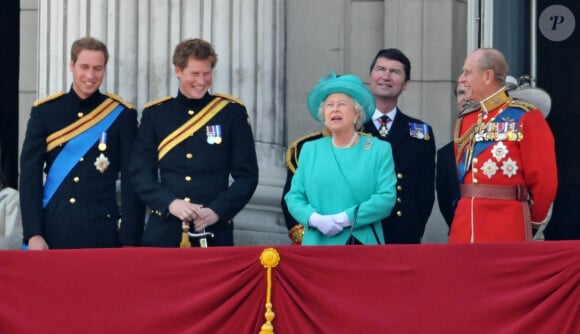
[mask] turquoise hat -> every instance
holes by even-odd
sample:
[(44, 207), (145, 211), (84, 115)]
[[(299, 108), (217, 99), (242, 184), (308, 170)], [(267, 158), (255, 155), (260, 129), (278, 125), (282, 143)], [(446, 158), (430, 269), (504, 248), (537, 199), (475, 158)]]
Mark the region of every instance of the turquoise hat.
[(330, 95), (336, 93), (342, 93), (351, 97), (355, 100), (362, 106), (366, 116), (367, 121), (371, 119), (375, 109), (375, 100), (373, 95), (370, 90), (366, 87), (358, 76), (354, 75), (345, 75), (337, 76), (335, 72), (331, 72), (328, 77), (322, 78), (317, 85), (313, 87), (308, 96), (307, 101), (308, 108), (311, 114), (318, 122), (323, 123), (323, 120), (319, 119), (318, 112), (320, 104)]

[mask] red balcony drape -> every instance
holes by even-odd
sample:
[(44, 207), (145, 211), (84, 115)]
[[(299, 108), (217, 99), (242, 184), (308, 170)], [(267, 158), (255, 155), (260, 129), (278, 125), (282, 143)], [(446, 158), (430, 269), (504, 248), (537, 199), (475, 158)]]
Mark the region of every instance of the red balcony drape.
[[(319, 247), (275, 246), (281, 261), (272, 271), (272, 305), (276, 315), (272, 323), (276, 333), (580, 333), (580, 241), (562, 241), (467, 245), (406, 245)], [(259, 258), (265, 246), (244, 246), (230, 248), (178, 249), (141, 248), (34, 251), (0, 251), (0, 333), (258, 333), (265, 322), (266, 271)]]

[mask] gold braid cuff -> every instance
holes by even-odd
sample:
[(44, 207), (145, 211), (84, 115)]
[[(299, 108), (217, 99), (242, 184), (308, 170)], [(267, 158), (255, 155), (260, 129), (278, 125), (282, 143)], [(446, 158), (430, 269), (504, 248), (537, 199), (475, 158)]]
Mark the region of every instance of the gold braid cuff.
[(301, 245), (304, 234), (304, 226), (300, 224), (296, 224), (289, 230), (288, 235), (291, 241), (292, 241), (292, 245)]

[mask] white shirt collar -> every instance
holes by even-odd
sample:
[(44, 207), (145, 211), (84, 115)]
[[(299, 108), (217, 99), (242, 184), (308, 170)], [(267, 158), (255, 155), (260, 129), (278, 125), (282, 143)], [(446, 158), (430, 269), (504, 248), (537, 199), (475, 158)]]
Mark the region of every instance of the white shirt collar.
[[(372, 117), (373, 122), (375, 125), (378, 130), (381, 126), (381, 122), (379, 120), (382, 115), (384, 114), (377, 109), (375, 109), (375, 111)], [(393, 109), (386, 114), (391, 120), (392, 121), (387, 124), (387, 128), (389, 131), (391, 127), (394, 120), (396, 116), (397, 110), (397, 109), (396, 105)]]

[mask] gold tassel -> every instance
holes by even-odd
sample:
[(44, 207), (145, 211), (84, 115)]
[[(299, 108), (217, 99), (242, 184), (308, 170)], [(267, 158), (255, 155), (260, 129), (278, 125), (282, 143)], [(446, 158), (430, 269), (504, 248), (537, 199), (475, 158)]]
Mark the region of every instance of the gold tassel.
[(260, 257), (261, 264), (267, 269), (267, 286), (266, 305), (265, 303), (266, 310), (265, 314), (266, 322), (262, 326), (259, 334), (274, 334), (274, 329), (272, 323), (273, 319), (275, 318), (275, 314), (272, 310), (271, 293), (272, 286), (271, 273), (272, 268), (277, 266), (280, 260), (279, 252), (273, 248), (264, 249)]
[(182, 235), (180, 244), (180, 248), (190, 248), (191, 246), (191, 244), (189, 240), (189, 224), (185, 222), (182, 222)]

